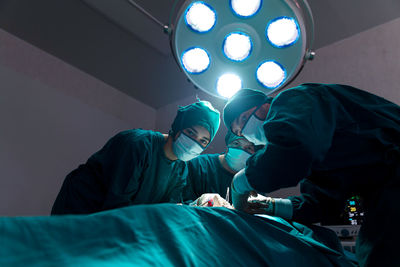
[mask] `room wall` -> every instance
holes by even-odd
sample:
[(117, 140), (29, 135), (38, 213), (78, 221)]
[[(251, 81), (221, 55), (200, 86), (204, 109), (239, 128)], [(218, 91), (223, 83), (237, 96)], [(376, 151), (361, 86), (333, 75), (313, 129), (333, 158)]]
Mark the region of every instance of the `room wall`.
[(294, 82), (293, 85), (297, 85), (304, 82), (338, 83), (348, 84), (378, 95), (398, 104), (400, 104), (400, 37), (399, 33), (400, 23), (400, 18), (361, 33), (354, 36), (318, 50), (315, 59), (312, 61), (308, 62), (304, 70)]
[[(296, 79), (289, 87), (292, 87), (306, 82), (337, 83), (349, 84), (386, 98), (400, 105), (400, 35), (398, 34), (400, 26), (400, 18), (390, 22), (371, 29), (317, 50), (315, 59), (307, 63), (304, 69)], [(156, 127), (167, 129), (167, 123), (173, 118), (176, 106), (193, 102), (193, 97), (180, 100), (174, 103), (157, 110), (157, 120)], [(225, 145), (223, 137), (226, 131), (223, 125), (209, 152), (215, 153), (223, 151)], [(280, 190), (271, 194), (273, 196), (277, 196), (284, 197), (298, 193), (298, 187)], [(212, 103), (216, 105), (221, 112), (224, 104), (215, 98), (208, 97)]]
[(52, 56), (5, 32), (0, 29), (0, 79), (1, 83), (0, 102), (0, 216), (31, 215), (47, 215), (66, 175), (80, 164), (86, 161), (88, 157), (103, 146), (107, 140), (119, 131), (139, 127), (147, 129), (155, 129), (156, 110), (130, 97)]

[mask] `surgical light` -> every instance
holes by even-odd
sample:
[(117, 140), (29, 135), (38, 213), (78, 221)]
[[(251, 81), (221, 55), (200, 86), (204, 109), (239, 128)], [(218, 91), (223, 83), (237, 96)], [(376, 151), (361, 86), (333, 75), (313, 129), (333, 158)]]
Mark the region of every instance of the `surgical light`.
[(236, 75), (231, 73), (226, 73), (228, 74), (224, 74), (218, 78), (216, 87), (219, 94), (221, 96), (225, 98), (229, 98), (242, 88), (242, 82), (239, 76)]
[[(196, 87), (216, 96), (227, 98), (242, 88), (252, 88), (270, 94), (283, 88), (291, 82), (301, 70), (307, 60), (311, 60), (314, 54), (311, 49), (313, 38), (313, 21), (310, 9), (306, 0), (206, 0), (199, 1), (185, 0), (177, 13), (171, 37), (171, 43), (175, 58), (180, 58), (184, 52), (193, 47), (198, 47), (205, 50), (209, 60), (208, 64), (204, 64), (200, 72), (191, 70), (182, 59), (177, 61), (187, 77)], [(203, 21), (207, 16), (202, 14), (194, 19), (188, 19), (198, 7), (215, 20), (202, 30), (193, 26)]]
[(257, 79), (261, 84), (267, 88), (272, 89), (276, 88), (282, 84), (286, 77), (286, 73), (284, 69), (277, 63), (273, 61), (266, 61), (259, 66), (256, 73)]
[(271, 44), (277, 47), (284, 47), (292, 45), (298, 40), (300, 34), (299, 29), (296, 22), (293, 18), (286, 17), (282, 17), (274, 20), (267, 26), (267, 37)]
[(251, 49), (252, 46), (250, 38), (247, 34), (241, 33), (231, 33), (225, 38), (223, 47), (224, 51), (224, 54), (230, 59), (236, 61), (243, 61), (249, 56)]
[(231, 6), (234, 12), (238, 15), (244, 17), (248, 17), (254, 15), (260, 8), (262, 0), (231, 0)]
[(208, 5), (201, 1), (196, 1), (191, 4), (188, 8), (185, 14), (185, 20), (188, 26), (193, 30), (201, 33), (209, 31), (216, 23), (216, 15), (214, 11)]
[[(283, 88), (293, 81), (302, 69), (307, 60), (313, 59), (315, 54), (311, 49), (314, 35), (314, 25), (311, 10), (306, 0), (204, 0), (200, 1), (192, 0), (174, 0), (169, 23), (163, 24), (142, 8), (133, 0), (126, 0), (157, 24), (170, 36), (170, 42), (174, 57), (179, 66), (194, 86), (218, 97), (228, 98), (242, 88), (248, 88), (257, 89), (267, 94), (273, 93)], [(175, 7), (178, 2), (180, 6), (179, 11), (175, 13)], [(175, 21), (171, 23), (174, 15)]]
[(210, 60), (209, 56), (205, 50), (201, 48), (197, 47), (193, 47), (195, 48), (191, 48), (184, 52), (182, 56), (182, 60), (181, 60), (185, 70), (190, 73), (194, 74), (203, 72), (204, 71), (208, 68), (210, 64)]

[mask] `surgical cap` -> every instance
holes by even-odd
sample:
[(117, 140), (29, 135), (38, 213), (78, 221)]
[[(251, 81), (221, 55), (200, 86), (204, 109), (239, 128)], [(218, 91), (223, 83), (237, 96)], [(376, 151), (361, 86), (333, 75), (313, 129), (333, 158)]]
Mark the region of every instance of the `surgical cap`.
[(202, 126), (209, 131), (210, 135), (210, 142), (215, 136), (220, 124), (220, 113), (218, 110), (214, 109), (210, 102), (206, 101), (198, 101), (198, 102), (185, 106), (179, 108), (176, 116), (171, 128), (174, 134), (184, 129), (198, 125)]
[(244, 138), (243, 136), (239, 136), (235, 135), (232, 131), (228, 130), (227, 134), (225, 136), (225, 140), (226, 146), (227, 146), (233, 142), (233, 141)]
[(272, 103), (272, 97), (269, 97), (260, 91), (251, 89), (240, 89), (235, 95), (230, 98), (224, 108), (223, 113), (223, 118), (225, 126), (229, 129), (231, 129), (231, 123), (244, 112), (254, 107), (259, 106), (265, 103)]

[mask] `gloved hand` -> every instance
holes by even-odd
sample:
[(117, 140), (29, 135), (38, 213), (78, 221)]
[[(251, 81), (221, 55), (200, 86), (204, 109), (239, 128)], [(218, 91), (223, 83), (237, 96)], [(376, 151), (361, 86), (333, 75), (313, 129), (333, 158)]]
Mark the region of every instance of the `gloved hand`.
[(267, 197), (259, 194), (254, 190), (248, 182), (244, 170), (241, 170), (234, 176), (231, 187), (232, 201), (234, 208), (238, 210), (243, 211), (250, 214), (264, 214), (282, 217), (282, 218), (287, 219), (291, 219), (293, 211), (292, 204), (289, 199), (284, 199)]
[(248, 199), (249, 204), (248, 205), (254, 209), (260, 209), (262, 212), (259, 213), (270, 215), (275, 215), (275, 199), (273, 198), (262, 195), (255, 192), (255, 194), (251, 195)]
[(259, 194), (250, 186), (247, 180), (244, 169), (236, 174), (233, 179), (231, 187), (232, 203), (235, 209), (248, 213), (252, 214), (261, 213), (265, 213), (264, 208), (268, 205), (265, 203), (260, 203), (256, 201), (249, 202), (249, 197), (255, 197)]
[(266, 214), (273, 215), (273, 207), (272, 198), (262, 197), (266, 199), (259, 199), (259, 196), (256, 191), (250, 191), (246, 193), (242, 194), (238, 193), (232, 186), (232, 203), (235, 209), (251, 214)]
[(224, 207), (232, 209), (233, 207), (223, 198), (218, 194), (214, 193), (208, 193), (201, 195), (198, 199), (191, 203), (190, 206), (209, 207)]

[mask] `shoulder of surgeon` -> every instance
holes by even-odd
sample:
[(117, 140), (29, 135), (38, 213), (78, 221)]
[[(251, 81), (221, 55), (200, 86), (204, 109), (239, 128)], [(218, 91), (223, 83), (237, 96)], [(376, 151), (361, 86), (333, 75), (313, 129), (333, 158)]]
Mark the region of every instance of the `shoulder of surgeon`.
[(357, 110), (357, 108), (372, 110), (382, 110), (383, 108), (394, 114), (399, 114), (400, 107), (396, 104), (379, 96), (349, 85), (337, 84), (306, 83), (286, 90), (277, 95), (272, 102), (276, 108), (280, 107), (285, 109), (294, 107), (299, 108), (302, 104), (309, 103), (322, 103), (327, 106), (336, 107), (342, 106), (347, 108), (351, 108), (351, 110)]
[(299, 110), (303, 111), (311, 107), (313, 103), (318, 103), (324, 100), (324, 104), (328, 105), (335, 106), (337, 103), (336, 99), (341, 95), (352, 94), (363, 93), (363, 91), (359, 89), (350, 86), (337, 84), (306, 83), (300, 85), (283, 91), (276, 96), (273, 100), (271, 104), (271, 108), (277, 110), (275, 109), (289, 110), (292, 112)]
[(337, 84), (308, 83), (304, 83), (296, 87), (291, 88), (281, 92), (277, 97), (284, 97), (290, 95), (301, 95), (305, 97), (310, 96), (333, 96), (336, 98), (340, 98), (344, 96), (350, 97), (351, 96), (357, 96), (370, 97), (380, 99), (384, 101), (388, 101), (387, 100), (363, 90), (354, 87), (349, 85)]
[(313, 83), (306, 83), (298, 86), (287, 89), (281, 92), (274, 98), (272, 103), (279, 101), (285, 100), (285, 101), (295, 97), (296, 98), (303, 98), (305, 99), (316, 95), (325, 94), (329, 87), (329, 85)]
[(159, 132), (150, 130), (138, 129), (133, 129), (120, 132), (110, 139), (111, 142), (122, 143), (127, 146), (130, 146), (139, 149), (145, 149), (141, 151), (144, 152), (151, 150), (152, 147), (164, 144), (164, 136)]

